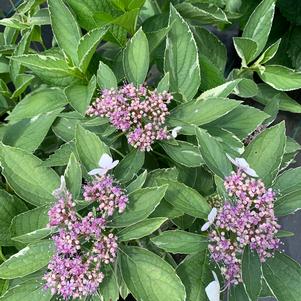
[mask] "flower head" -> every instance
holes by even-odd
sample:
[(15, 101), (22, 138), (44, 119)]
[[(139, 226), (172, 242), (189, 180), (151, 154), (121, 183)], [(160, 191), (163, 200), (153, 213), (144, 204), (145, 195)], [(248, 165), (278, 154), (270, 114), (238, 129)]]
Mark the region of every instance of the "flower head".
[(106, 89), (102, 90), (101, 95), (89, 108), (87, 112), (88, 116), (93, 116), (108, 117), (112, 125), (126, 134), (129, 144), (142, 151), (150, 151), (152, 145), (155, 141), (169, 139), (170, 136), (165, 125), (165, 119), (169, 114), (167, 104), (171, 101), (172, 97), (169, 93), (165, 92), (161, 93), (157, 92), (156, 90), (152, 91), (143, 86), (137, 88), (131, 83), (117, 89)]

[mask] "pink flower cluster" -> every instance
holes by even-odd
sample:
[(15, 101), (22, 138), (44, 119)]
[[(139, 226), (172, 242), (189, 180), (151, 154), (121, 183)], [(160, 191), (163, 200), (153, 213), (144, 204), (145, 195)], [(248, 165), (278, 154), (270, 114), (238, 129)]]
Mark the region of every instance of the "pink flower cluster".
[(93, 182), (85, 186), (86, 200), (91, 201), (97, 201), (97, 208), (89, 211), (87, 215), (82, 217), (77, 214), (71, 194), (66, 190), (57, 197), (57, 203), (48, 211), (49, 219), (49, 226), (54, 226), (58, 227), (58, 232), (51, 238), (55, 241), (56, 253), (48, 265), (48, 271), (44, 276), (44, 280), (46, 281), (45, 288), (50, 289), (52, 293), (58, 295), (66, 300), (70, 299), (81, 298), (95, 294), (99, 285), (103, 280), (102, 265), (114, 262), (117, 254), (117, 238), (113, 233), (109, 233), (106, 229), (106, 217), (113, 214), (114, 209), (118, 208), (120, 213), (124, 210), (128, 199), (123, 190), (113, 182), (111, 177), (104, 175)]
[(96, 179), (98, 180), (84, 186), (84, 191), (83, 196), (86, 201), (97, 201), (98, 204), (97, 211), (102, 212), (103, 215), (112, 216), (115, 209), (118, 209), (119, 213), (122, 213), (125, 209), (128, 199), (127, 195), (124, 192), (119, 186), (114, 185), (114, 181), (112, 177), (108, 175), (103, 176)]
[(171, 138), (165, 125), (164, 127), (166, 116), (169, 114), (167, 105), (172, 99), (172, 95), (166, 92), (158, 93), (155, 89), (154, 91), (148, 90), (144, 85), (137, 88), (132, 84), (127, 84), (120, 88), (116, 89), (106, 89), (102, 90), (101, 95), (89, 108), (87, 112), (88, 116), (93, 116), (108, 117), (111, 123), (118, 129), (126, 133), (129, 144), (143, 151), (150, 151), (153, 143), (158, 140), (165, 140)]
[(269, 257), (273, 256), (274, 251), (278, 248), (280, 243), (279, 239), (275, 236), (280, 227), (274, 214), (275, 192), (270, 189), (266, 189), (263, 182), (249, 177), (240, 170), (227, 177), (224, 182), (225, 187), (229, 196), (233, 200), (224, 203), (223, 207), (219, 209), (215, 222), (215, 228), (209, 235), (210, 242), (209, 247), (212, 259), (216, 262), (221, 265), (221, 270), (226, 280), (227, 285), (236, 284), (242, 281), (241, 276), (241, 256), (245, 247), (248, 246), (253, 250), (257, 252), (262, 263)]

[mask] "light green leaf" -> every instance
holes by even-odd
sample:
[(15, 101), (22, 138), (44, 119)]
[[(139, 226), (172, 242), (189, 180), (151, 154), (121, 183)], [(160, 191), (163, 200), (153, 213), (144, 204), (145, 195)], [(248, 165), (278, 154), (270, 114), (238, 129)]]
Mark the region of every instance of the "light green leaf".
[(177, 92), (183, 94), (189, 101), (193, 98), (197, 92), (201, 81), (200, 74), (200, 70), (197, 47), (192, 33), (188, 25), (172, 5), (170, 7), (169, 25), (171, 29), (168, 34), (166, 42), (166, 46), (164, 60), (164, 67), (165, 73), (169, 71), (170, 79), (170, 90), (173, 92)]
[(2, 172), (6, 180), (15, 192), (15, 193), (28, 202), (37, 206), (49, 203), (53, 203), (54, 199), (51, 193), (61, 184), (58, 176), (52, 169), (42, 166), (42, 161), (33, 155), (23, 150), (16, 148), (0, 144), (0, 157)]
[(245, 67), (255, 58), (257, 51), (258, 47), (257, 43), (253, 40), (249, 38), (241, 37), (235, 37), (233, 38), (234, 46), (235, 48), (237, 53), (242, 60), (242, 66)]
[(225, 153), (221, 144), (213, 137), (209, 133), (204, 130), (200, 129), (196, 129), (196, 134), (199, 146), (200, 151), (202, 155), (203, 159), (209, 168), (216, 174), (222, 178), (229, 175), (232, 171), (232, 167)]
[(45, 291), (44, 287), (43, 289), (43, 284), (36, 280), (29, 280), (27, 281), (12, 287), (2, 296), (0, 297), (0, 301), (21, 301), (19, 300), (26, 301), (50, 301), (52, 297), (50, 290), (49, 291)]
[(301, 268), (299, 264), (295, 261), (286, 255), (282, 253), (277, 252), (275, 256), (267, 260), (263, 265), (263, 274), (268, 286), (278, 301), (285, 301), (289, 300), (294, 301), (299, 301), (301, 293), (301, 285), (300, 287), (301, 279)]
[(46, 167), (60, 166), (64, 166), (67, 165), (70, 157), (71, 153), (75, 151), (75, 145), (73, 141), (70, 142), (62, 144), (59, 148), (44, 161), (42, 165)]
[(94, 75), (89, 82), (88, 86), (84, 85), (80, 85), (76, 84), (68, 87), (64, 90), (66, 97), (72, 106), (76, 110), (84, 116), (86, 112), (93, 96), (96, 89), (96, 78)]
[(230, 112), (226, 115), (207, 125), (207, 129), (214, 128), (222, 128), (231, 132), (237, 136), (238, 138), (242, 139), (246, 137), (250, 134), (265, 120), (270, 116), (262, 111), (252, 107), (244, 105), (240, 105), (240, 106), (236, 108)]
[(246, 291), (248, 295), (252, 301), (256, 301), (260, 294), (262, 283), (262, 276), (261, 263), (258, 255), (255, 251), (251, 251), (249, 247), (245, 247), (243, 254), (242, 261), (242, 276)]
[(256, 8), (251, 15), (243, 31), (243, 38), (249, 38), (253, 40), (257, 43), (258, 47), (255, 57), (256, 56), (261, 53), (265, 46), (271, 29), (274, 15), (275, 7), (275, 0), (263, 0)]
[(24, 236), (28, 234), (32, 235), (35, 231), (46, 228), (48, 223), (49, 223), (48, 211), (50, 208), (49, 204), (45, 206), (41, 206), (25, 212), (23, 212), (15, 216), (12, 221), (10, 230), (12, 238), (13, 237), (19, 237)]
[(78, 65), (80, 70), (84, 73), (87, 71), (88, 67), (93, 55), (94, 54), (97, 47), (104, 35), (106, 34), (107, 30), (106, 28), (97, 28), (84, 35), (79, 41), (77, 50), (78, 60)]
[(204, 250), (208, 248), (208, 241), (207, 237), (202, 235), (191, 233), (185, 231), (179, 230), (173, 230), (171, 231), (167, 231), (163, 232), (158, 236), (151, 238), (151, 241), (158, 247), (168, 252), (175, 254), (191, 254), (199, 252)]
[(31, 118), (35, 116), (56, 110), (63, 107), (67, 102), (63, 93), (60, 89), (56, 88), (42, 88), (37, 90), (25, 96), (15, 107), (7, 118), (11, 122), (16, 122), (26, 118)]
[(1, 246), (6, 246), (13, 245), (11, 238), (10, 231), (9, 231), (12, 219), (17, 215), (24, 211), (28, 210), (27, 209), (26, 205), (18, 198), (11, 195), (5, 191), (4, 190), (0, 190), (0, 213), (1, 217), (0, 222), (0, 240)]
[(185, 289), (182, 283), (172, 267), (165, 261), (153, 253), (145, 249), (134, 247), (126, 247), (120, 253), (120, 261), (123, 278), (127, 286), (136, 300), (141, 301), (145, 300), (152, 301), (184, 301), (186, 296)]
[[(117, 301), (119, 297), (119, 289), (117, 280), (113, 269), (110, 265), (106, 265), (104, 268), (104, 278), (102, 282), (99, 287), (99, 291), (102, 299), (102, 301)], [(99, 298), (95, 296), (95, 301), (100, 299)]]
[(301, 167), (297, 167), (299, 168), (289, 169), (287, 170), (277, 177), (273, 186), (273, 189), (280, 192), (281, 195), (283, 196), (292, 192), (299, 190), (301, 190)]
[(242, 79), (237, 79), (225, 83), (221, 85), (206, 91), (201, 94), (197, 99), (198, 100), (204, 100), (208, 98), (218, 98), (216, 97), (225, 98), (231, 94), (238, 84)]
[(235, 89), (235, 94), (241, 97), (246, 98), (250, 98), (256, 96), (258, 92), (258, 88), (256, 83), (251, 79), (246, 78), (242, 78), (240, 82), (237, 85)]
[(276, 235), (276, 237), (280, 238), (291, 237), (295, 235), (294, 233), (289, 231), (283, 230), (279, 230)]
[(98, 167), (98, 163), (100, 159), (103, 154), (110, 154), (109, 147), (105, 143), (101, 141), (97, 135), (85, 129), (79, 124), (76, 128), (75, 139), (76, 137), (76, 146), (77, 152), (82, 163), (88, 171), (89, 171)]
[(256, 94), (255, 100), (265, 105), (272, 101), (277, 100), (279, 100), (280, 104), (279, 105), (280, 110), (287, 111), (295, 113), (301, 113), (301, 105), (296, 101), (292, 98), (288, 96), (285, 92), (278, 91), (269, 86), (265, 84), (259, 84), (258, 86), (259, 90), (257, 96)]
[(281, 39), (278, 39), (278, 40), (267, 48), (261, 55), (256, 62), (258, 64), (263, 64), (267, 62), (273, 58), (277, 52), (280, 44), (281, 43)]
[[(31, 31), (27, 31), (22, 37), (16, 48), (14, 50), (12, 55), (13, 57), (23, 55), (28, 49), (30, 44), (31, 38)], [(16, 83), (17, 77), (23, 71), (24, 67), (22, 68), (21, 64), (19, 62), (12, 60), (10, 62), (10, 76), (11, 76), (14, 83)]]
[(169, 81), (169, 72), (167, 72), (163, 77), (158, 84), (157, 89), (158, 92), (161, 93), (165, 91), (168, 91), (169, 89), (170, 84), (169, 83), (170, 79)]
[(45, 240), (32, 244), (26, 247), (17, 253), (12, 256), (0, 265), (0, 278), (5, 279), (12, 279), (16, 278), (23, 277), (37, 271), (48, 264), (49, 261), (54, 254), (55, 249), (52, 241), (48, 240)]
[(198, 126), (202, 125), (207, 124), (225, 115), (240, 105), (240, 101), (231, 100), (226, 98), (214, 97), (210, 97), (204, 100), (193, 100), (189, 102), (180, 105), (173, 109), (170, 114), (167, 121), (170, 126), (175, 126), (182, 125), (181, 122), (189, 124), (193, 124)]
[(202, 218), (207, 218), (208, 213), (210, 212), (210, 208), (206, 200), (194, 189), (182, 183), (171, 180), (163, 179), (160, 182), (168, 185), (168, 189), (165, 195), (165, 199), (174, 207), (191, 216)]
[(116, 168), (114, 174), (119, 181), (123, 183), (129, 182), (139, 172), (142, 167), (144, 163), (145, 155), (145, 153), (138, 150), (134, 149), (123, 158)]
[(29, 152), (34, 152), (39, 146), (42, 143), (54, 121), (62, 109), (58, 109), (58, 110), (35, 116), (30, 119), (24, 119), (15, 123), (11, 125), (9, 123), (4, 135), (3, 140), (5, 144), (23, 149)]
[(239, 283), (241, 284), (236, 285), (232, 287), (231, 287), (229, 295), (229, 301), (242, 301), (240, 300), (248, 301), (250, 300), (249, 297), (246, 292), (245, 287), (243, 283)]
[(205, 287), (212, 281), (212, 277), (211, 268), (209, 267), (208, 252), (203, 250), (202, 252), (188, 256), (179, 264), (176, 270), (183, 283), (185, 286), (187, 296), (185, 301), (204, 301), (208, 299), (205, 292)]
[(75, 153), (71, 153), (69, 161), (64, 174), (66, 180), (66, 184), (69, 191), (71, 192), (74, 199), (77, 199), (79, 195), (81, 190), (82, 178), (82, 172), (80, 163), (77, 160), (74, 154)]
[(267, 65), (265, 66), (261, 66), (258, 73), (261, 79), (268, 84), (274, 88), (274, 89), (282, 91), (287, 91), (299, 89), (301, 86), (301, 72), (296, 72), (295, 70), (287, 68), (288, 67), (277, 65)]
[(170, 157), (176, 162), (188, 167), (196, 167), (200, 166), (204, 164), (204, 161), (198, 148), (198, 147), (190, 143), (183, 141), (181, 141), (177, 140), (177, 144), (170, 143), (168, 142), (169, 141), (160, 143), (160, 144), (168, 155)]
[(46, 8), (41, 8), (43, 9), (39, 9), (31, 18), (30, 16), (29, 23), (32, 25), (46, 25), (51, 24), (50, 16), (49, 14), (49, 10)]
[(108, 226), (117, 227), (123, 227), (132, 225), (138, 222), (143, 220), (147, 217), (153, 212), (160, 202), (164, 196), (167, 189), (167, 185), (162, 186), (157, 186), (149, 188), (144, 188), (136, 190), (129, 194), (129, 201), (127, 205), (126, 210), (122, 214), (114, 213), (112, 221)]
[(31, 83), (35, 77), (34, 75), (26, 74), (19, 74), (16, 79), (15, 81), (15, 85), (16, 89), (13, 93), (11, 97), (12, 98), (16, 98), (20, 96), (26, 89)]
[(263, 132), (257, 136), (257, 138), (250, 143), (246, 148), (244, 155), (244, 157), (249, 164), (251, 168), (255, 170), (258, 175), (264, 182), (268, 186), (270, 186), (274, 180), (278, 172), (284, 153), (285, 145), (286, 141), (285, 130), (285, 126), (284, 121), (272, 127), (267, 129)]
[(54, 233), (54, 230), (50, 228), (47, 227), (47, 228), (38, 229), (32, 232), (27, 233), (23, 235), (13, 237), (12, 240), (21, 243), (26, 244), (35, 242), (47, 237), (48, 236), (53, 233)]
[(289, 214), (293, 214), (301, 209), (301, 189), (300, 189), (284, 194), (286, 195), (281, 195), (277, 200), (274, 207), (275, 211), (276, 216), (284, 216)]
[(30, 54), (26, 55), (15, 56), (10, 58), (24, 65), (30, 69), (39, 77), (45, 82), (53, 85), (64, 86), (69, 85), (73, 83), (82, 81), (82, 76), (78, 70), (69, 67), (65, 60), (63, 60), (54, 56), (50, 56), (35, 54)]
[(146, 34), (148, 39), (149, 45), (149, 50), (152, 55), (154, 52), (164, 39), (168, 33), (171, 27), (169, 25), (168, 27), (164, 27), (159, 29), (155, 31), (147, 32)]
[(137, 223), (125, 228), (118, 232), (117, 236), (119, 241), (126, 241), (139, 239), (141, 238), (149, 235), (158, 229), (167, 219), (168, 218), (162, 217), (158, 217), (156, 218), (149, 218)]
[(111, 70), (109, 66), (100, 61), (99, 63), (99, 67), (97, 73), (97, 80), (98, 86), (102, 89), (118, 88), (117, 87), (117, 80), (112, 70)]
[(127, 78), (130, 83), (134, 83), (135, 86), (138, 86), (144, 83), (145, 78), (146, 78), (149, 66), (149, 48), (148, 41), (141, 27), (135, 34), (132, 39), (128, 41), (127, 45), (124, 51), (123, 61), (124, 71)]
[(53, 32), (57, 42), (60, 47), (65, 53), (75, 64), (78, 62), (77, 49), (78, 44), (81, 37), (81, 32), (76, 20), (69, 9), (62, 0), (48, 0), (48, 5), (51, 22)]
[(129, 193), (130, 193), (138, 189), (142, 188), (146, 180), (147, 174), (147, 170), (146, 170), (141, 174), (126, 187), (126, 191)]

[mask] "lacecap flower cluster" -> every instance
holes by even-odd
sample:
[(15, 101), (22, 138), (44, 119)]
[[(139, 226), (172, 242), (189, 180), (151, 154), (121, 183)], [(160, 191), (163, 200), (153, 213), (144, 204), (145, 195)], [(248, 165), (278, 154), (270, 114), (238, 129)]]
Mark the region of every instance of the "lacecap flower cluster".
[(50, 289), (52, 294), (56, 294), (66, 300), (80, 298), (95, 294), (104, 277), (102, 270), (103, 266), (115, 261), (117, 250), (117, 237), (106, 229), (107, 220), (117, 209), (121, 214), (125, 209), (128, 199), (124, 191), (116, 184), (111, 176), (105, 174), (99, 177), (95, 177), (94, 181), (84, 186), (84, 199), (93, 205), (93, 209), (82, 217), (76, 212), (75, 205), (71, 194), (67, 190), (65, 186), (64, 181), (59, 190), (54, 194), (57, 199), (56, 204), (48, 211), (50, 227), (58, 227), (58, 233), (52, 237), (56, 247), (56, 252), (48, 266), (48, 271), (44, 276), (44, 280), (46, 281), (45, 288)]
[(235, 285), (242, 281), (241, 274), (241, 261), (243, 250), (247, 245), (252, 250), (258, 253), (261, 263), (273, 255), (275, 250), (279, 247), (280, 240), (275, 236), (280, 228), (274, 213), (274, 206), (276, 195), (272, 189), (267, 189), (262, 181), (249, 177), (240, 168), (229, 176), (225, 178), (224, 185), (229, 196), (229, 198), (218, 211), (215, 219), (214, 226), (209, 234), (209, 249), (211, 258), (221, 267), (221, 271), (225, 278), (226, 282), (226, 286)]
[(142, 151), (150, 151), (152, 144), (156, 141), (169, 139), (171, 137), (165, 125), (166, 116), (169, 115), (167, 104), (172, 100), (171, 94), (164, 92), (160, 93), (155, 90), (151, 91), (142, 85), (137, 88), (132, 84), (127, 84), (119, 88), (113, 89), (103, 89), (100, 96), (88, 109), (87, 114), (91, 116), (108, 117), (112, 125), (126, 134), (128, 141), (128, 143)]

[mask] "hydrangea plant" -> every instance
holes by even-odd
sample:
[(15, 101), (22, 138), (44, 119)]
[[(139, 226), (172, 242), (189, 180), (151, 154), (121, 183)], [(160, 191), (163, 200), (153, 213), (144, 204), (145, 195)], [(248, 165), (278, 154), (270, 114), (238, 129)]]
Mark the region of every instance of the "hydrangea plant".
[[(272, 35), (276, 0), (266, 0), (251, 2), (214, 0), (98, 0), (30, 0), (21, 2), (12, 16), (0, 20), (4, 30), (0, 34), (0, 99), (2, 119), (0, 134), (1, 187), (0, 192), (0, 301), (64, 300), (109, 301), (125, 300), (150, 301), (255, 301), (270, 295), (279, 301), (301, 301), (301, 265), (284, 253), (281, 238), (294, 235), (282, 227), (280, 217), (293, 214), (301, 208), (301, 168), (291, 168), (300, 146), (293, 138), (287, 136), (285, 122), (280, 120), (279, 111), (301, 113), (301, 106), (286, 91), (301, 89), (301, 73), (282, 64), (278, 54), (283, 44)], [(232, 29), (232, 24), (239, 25), (241, 30), (232, 39), (236, 62), (218, 37)], [(280, 1), (279, 9), (286, 6)]]

